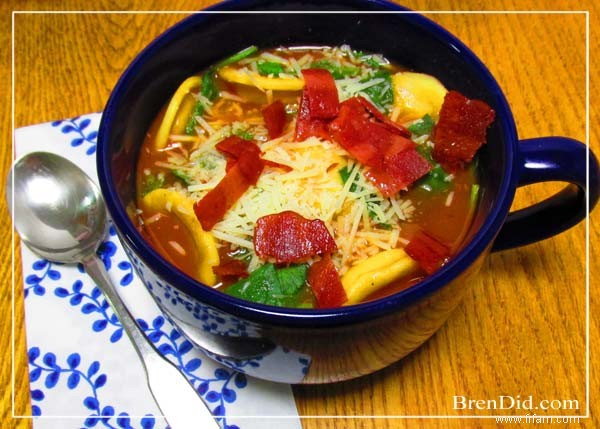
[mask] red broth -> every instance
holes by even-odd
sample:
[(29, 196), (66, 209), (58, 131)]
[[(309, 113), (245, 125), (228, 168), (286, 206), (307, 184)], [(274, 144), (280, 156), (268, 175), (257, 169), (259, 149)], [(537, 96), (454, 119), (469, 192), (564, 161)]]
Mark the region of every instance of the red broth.
[[(202, 256), (189, 225), (170, 205), (148, 209), (143, 199), (157, 188), (168, 189), (193, 202), (201, 198), (217, 180), (207, 173), (207, 177), (190, 177), (190, 171), (196, 173), (203, 167), (221, 169), (220, 178), (225, 174), (226, 156), (204, 149), (234, 134), (253, 142), (263, 151), (263, 156), (279, 153), (293, 144), (297, 113), (302, 89), (265, 89), (257, 79), (298, 79), (297, 69), (328, 67), (343, 98), (348, 98), (344, 91), (375, 81), (371, 90), (362, 90), (357, 93), (370, 101), (389, 118), (406, 126), (423, 124), (422, 114), (411, 112), (398, 102), (394, 75), (403, 71), (401, 66), (389, 64), (382, 57), (360, 54), (345, 48), (340, 49), (292, 50), (285, 49), (258, 51), (238, 62), (203, 72), (204, 76), (212, 74), (218, 94), (191, 127), (191, 107), (196, 104), (201, 87), (191, 88), (183, 98), (163, 147), (157, 147), (161, 127), (168, 113), (167, 105), (156, 117), (143, 142), (137, 166), (137, 181), (138, 209), (136, 215), (140, 230), (151, 245), (167, 260), (187, 274), (200, 280), (198, 272)], [(353, 220), (369, 227), (359, 238), (361, 227), (347, 230), (355, 234), (353, 243), (345, 243), (347, 235), (341, 222), (330, 220), (327, 225), (336, 240), (339, 254), (350, 248), (351, 258), (334, 254), (333, 259), (341, 278), (355, 266), (386, 249), (386, 245), (369, 236), (388, 237), (393, 244), (389, 248), (402, 248), (421, 230), (445, 245), (452, 255), (457, 251), (472, 220), (478, 190), (476, 169), (473, 164), (450, 174), (441, 170), (442, 175), (433, 180), (427, 175), (387, 200), (362, 176), (365, 170), (361, 169), (354, 178), (367, 196), (362, 216), (357, 210)], [(216, 276), (210, 285), (227, 293), (228, 289), (271, 260), (261, 260), (247, 247), (222, 239), (223, 233), (218, 224), (212, 232), (221, 268), (230, 264), (247, 267), (243, 276)], [(332, 148), (341, 154), (323, 167), (339, 184), (331, 198), (336, 199), (345, 184), (341, 168), (363, 168), (360, 164), (334, 142), (315, 150), (308, 146), (321, 144), (311, 138), (306, 150), (308, 154), (323, 154), (325, 149)], [(402, 273), (362, 298), (361, 302), (383, 297), (415, 284), (428, 274), (415, 264), (409, 272)], [(280, 100), (286, 108), (286, 123), (281, 137), (275, 140), (268, 138), (261, 110), (275, 100)], [(307, 283), (294, 294), (293, 305), (286, 299), (266, 304), (306, 307), (320, 306)], [(417, 148), (431, 149), (430, 130), (419, 137), (413, 132), (410, 137), (418, 143)], [(266, 165), (261, 175), (291, 174), (286, 169)], [(384, 96), (376, 89), (389, 84), (394, 97)], [(432, 85), (439, 90), (434, 81), (420, 82), (419, 77), (406, 85)], [(309, 265), (320, 259), (320, 254), (298, 262)], [(382, 217), (375, 212), (386, 210), (385, 222), (378, 224)], [(394, 210), (394, 204), (407, 209), (396, 209), (396, 217), (388, 215)], [(281, 59), (287, 60), (283, 66), (272, 65)], [(244, 243), (253, 239), (251, 235), (238, 240)], [(276, 270), (286, 268), (281, 264), (274, 264)], [(218, 134), (229, 126), (229, 133)], [(406, 219), (398, 218), (399, 211)], [(252, 186), (246, 193), (254, 192)]]

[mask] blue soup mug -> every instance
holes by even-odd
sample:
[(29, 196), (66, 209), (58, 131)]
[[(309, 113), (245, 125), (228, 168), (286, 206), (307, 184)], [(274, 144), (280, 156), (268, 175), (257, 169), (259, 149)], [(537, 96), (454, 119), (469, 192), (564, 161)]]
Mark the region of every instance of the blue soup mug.
[[(286, 2), (241, 0), (222, 3), (211, 9), (228, 13), (203, 13), (192, 15), (157, 38), (142, 51), (120, 78), (105, 108), (99, 132), (97, 166), (102, 191), (121, 240), (138, 273), (159, 306), (189, 340), (218, 361), (256, 377), (288, 383), (320, 383), (340, 381), (371, 373), (394, 363), (424, 343), (444, 322), (459, 302), (487, 252), (533, 243), (572, 227), (586, 216), (586, 201), (591, 209), (598, 199), (598, 162), (582, 143), (560, 136), (519, 141), (510, 109), (500, 87), (480, 60), (460, 41), (429, 19), (385, 1), (350, 0)], [(436, 76), (447, 88), (458, 90), (470, 98), (482, 99), (496, 110), (496, 119), (488, 131), (488, 142), (480, 151), (481, 191), (475, 218), (461, 251), (439, 271), (414, 286), (387, 297), (357, 305), (327, 310), (288, 309), (261, 305), (239, 300), (198, 283), (164, 260), (142, 237), (125, 211), (135, 200), (135, 176), (137, 155), (150, 123), (184, 78), (253, 43), (263, 48), (297, 45), (349, 45), (358, 50), (378, 52), (407, 68)], [(542, 181), (563, 181), (569, 184), (558, 194), (529, 208), (508, 213), (517, 187)], [(287, 10), (346, 10), (354, 13), (264, 13)], [(379, 15), (369, 11), (397, 12)], [(254, 13), (235, 13), (242, 10)]]

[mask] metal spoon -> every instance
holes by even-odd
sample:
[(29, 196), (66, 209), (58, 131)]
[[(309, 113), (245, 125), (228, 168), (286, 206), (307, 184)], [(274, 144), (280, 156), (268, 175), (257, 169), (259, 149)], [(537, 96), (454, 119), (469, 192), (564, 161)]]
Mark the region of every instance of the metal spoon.
[(103, 198), (94, 182), (74, 164), (58, 155), (42, 152), (35, 152), (24, 156), (16, 161), (8, 175), (6, 193), (15, 228), (23, 241), (29, 248), (42, 257), (52, 261), (67, 263), (81, 262), (86, 271), (103, 292), (129, 337), (145, 368), (148, 384), (160, 410), (172, 429), (198, 428), (219, 429), (219, 425), (199, 395), (179, 370), (161, 355), (147, 339), (115, 290), (102, 263), (95, 254), (106, 232), (107, 216)]

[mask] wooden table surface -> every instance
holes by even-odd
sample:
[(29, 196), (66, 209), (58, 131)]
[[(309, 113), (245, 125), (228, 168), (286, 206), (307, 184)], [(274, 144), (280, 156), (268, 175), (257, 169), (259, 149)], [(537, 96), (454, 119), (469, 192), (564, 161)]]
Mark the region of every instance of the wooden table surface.
[[(293, 388), (300, 415), (422, 416), (427, 415), (494, 415), (494, 411), (453, 411), (453, 395), (464, 395), (474, 399), (493, 399), (501, 395), (525, 398), (579, 401), (579, 410), (532, 411), (539, 415), (586, 415), (586, 228), (583, 222), (570, 231), (540, 243), (490, 256), (468, 295), (443, 328), (427, 344), (401, 362), (368, 377), (334, 385)], [(75, 116), (82, 113), (101, 111), (116, 80), (137, 52), (158, 34), (184, 16), (170, 14), (18, 14), (14, 16), (14, 127)], [(513, 109), (521, 138), (549, 135), (564, 135), (586, 142), (586, 15), (582, 13), (554, 14), (457, 14), (429, 14), (434, 19), (467, 43), (488, 66), (501, 85)], [(0, 428), (26, 428), (31, 426), (31, 419), (13, 419), (13, 415), (29, 415), (30, 411), (19, 246), (15, 247), (15, 297), (12, 293), (11, 225), (2, 195), (0, 231), (1, 260), (0, 319)], [(194, 10), (211, 2), (190, 0), (117, 2), (112, 0), (31, 1), (3, 1), (0, 7), (1, 106), (0, 177), (6, 177), (11, 160), (11, 10), (117, 10)], [(590, 27), (598, 29), (598, 2), (496, 0), (490, 3), (478, 0), (408, 0), (403, 3), (416, 10), (571, 10), (590, 10)], [(599, 267), (598, 263), (599, 209), (590, 217), (590, 311), (589, 330), (591, 343), (589, 418), (566, 427), (598, 427), (598, 355), (599, 325), (597, 316)], [(525, 424), (498, 424), (492, 419), (356, 419), (304, 418), (303, 428), (444, 428), (529, 427)], [(599, 46), (598, 32), (593, 30), (590, 45), (591, 100), (589, 138), (592, 147), (599, 155), (598, 130), (598, 64), (595, 56)], [(514, 207), (524, 207), (555, 192), (561, 185), (543, 184), (519, 190)], [(12, 342), (11, 303), (15, 298), (14, 340), (15, 356), (11, 357)], [(14, 392), (11, 386), (11, 371), (14, 364)]]

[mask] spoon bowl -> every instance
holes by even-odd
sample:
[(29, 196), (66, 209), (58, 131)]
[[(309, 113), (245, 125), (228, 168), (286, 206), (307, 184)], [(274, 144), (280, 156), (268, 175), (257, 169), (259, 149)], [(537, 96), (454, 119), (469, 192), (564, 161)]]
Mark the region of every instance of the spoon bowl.
[(17, 160), (8, 175), (6, 194), (15, 196), (8, 201), (8, 207), (22, 241), (35, 252), (46, 259), (69, 263), (78, 262), (94, 253), (106, 232), (107, 218), (104, 201), (95, 183), (73, 163), (52, 153), (33, 152)]

